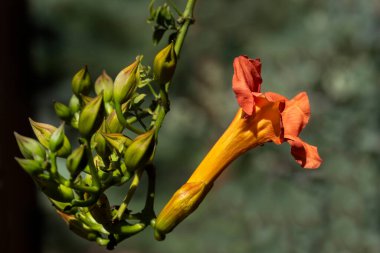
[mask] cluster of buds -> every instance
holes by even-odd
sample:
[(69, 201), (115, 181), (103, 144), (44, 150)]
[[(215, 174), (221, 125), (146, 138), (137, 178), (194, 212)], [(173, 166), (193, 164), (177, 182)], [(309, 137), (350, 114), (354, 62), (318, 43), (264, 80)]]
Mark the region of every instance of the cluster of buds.
[[(162, 121), (158, 121), (160, 111), (167, 111), (166, 104), (161, 102), (167, 99), (166, 91), (162, 89), (165, 83), (172, 79), (176, 63), (176, 57), (173, 42), (157, 54), (153, 65), (154, 73), (150, 72), (150, 67), (142, 65), (142, 56), (138, 56), (134, 62), (120, 72), (114, 80), (104, 71), (93, 83), (87, 66), (78, 71), (72, 79), (72, 95), (68, 103), (54, 102), (55, 113), (62, 121), (59, 127), (30, 120), (36, 139), (30, 138), (14, 133), (23, 158), (16, 158), (17, 162), (32, 178), (36, 184), (52, 203), (58, 213), (75, 233), (86, 239), (111, 248), (122, 240), (143, 230), (155, 217), (153, 209), (154, 183), (154, 167), (152, 163), (156, 149), (158, 132)], [(146, 206), (139, 212), (133, 212), (130, 208), (129, 204), (144, 172), (146, 172), (148, 183)], [(121, 185), (130, 182), (130, 189), (121, 205), (111, 205), (105, 193), (108, 188)], [(77, 132), (77, 141), (70, 140), (65, 132), (67, 126), (73, 132)], [(66, 168), (58, 168), (57, 159), (66, 159)], [(150, 103), (144, 100), (148, 97), (152, 97)], [(156, 88), (161, 89), (157, 94)]]

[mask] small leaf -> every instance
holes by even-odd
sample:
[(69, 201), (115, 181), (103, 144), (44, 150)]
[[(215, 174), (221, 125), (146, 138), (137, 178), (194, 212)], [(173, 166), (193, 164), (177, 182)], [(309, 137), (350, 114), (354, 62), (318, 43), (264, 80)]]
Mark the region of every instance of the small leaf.
[(154, 45), (157, 45), (161, 40), (167, 29), (163, 28), (155, 28), (154, 32), (153, 33), (153, 41)]

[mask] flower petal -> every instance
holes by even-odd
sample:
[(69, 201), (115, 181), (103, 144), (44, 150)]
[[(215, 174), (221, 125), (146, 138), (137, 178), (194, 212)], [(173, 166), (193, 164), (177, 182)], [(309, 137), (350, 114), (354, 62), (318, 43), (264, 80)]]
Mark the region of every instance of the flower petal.
[(284, 135), (298, 136), (301, 131), (307, 124), (309, 120), (310, 116), (310, 107), (308, 97), (306, 92), (301, 92), (293, 98), (285, 103), (285, 108), (281, 114), (282, 115), (282, 119), (284, 130)]
[(277, 101), (281, 101), (285, 102), (289, 100), (284, 96), (280, 94), (272, 92), (267, 92), (263, 94), (267, 97), (268, 100), (273, 102)]
[(318, 168), (321, 164), (322, 160), (319, 155), (317, 147), (311, 145), (305, 142), (301, 139), (299, 137), (291, 136), (286, 135), (285, 137), (290, 145), (291, 147), (291, 153), (295, 159), (297, 163), (301, 165), (304, 168), (310, 169), (314, 169)]
[(245, 113), (249, 115), (252, 115), (254, 111), (254, 107), (255, 103), (251, 92), (260, 92), (262, 80), (261, 75), (261, 64), (260, 59), (250, 59), (245, 56), (240, 56), (235, 58), (233, 65), (234, 69), (234, 73), (232, 83), (232, 87), (238, 101), (238, 103)]

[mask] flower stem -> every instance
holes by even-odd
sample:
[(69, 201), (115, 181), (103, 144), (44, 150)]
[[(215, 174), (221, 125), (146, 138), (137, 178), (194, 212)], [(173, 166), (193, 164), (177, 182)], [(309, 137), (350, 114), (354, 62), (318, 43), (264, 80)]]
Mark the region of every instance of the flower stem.
[(116, 215), (113, 219), (116, 220), (116, 219), (121, 220), (123, 219), (124, 214), (127, 209), (128, 205), (132, 198), (140, 182), (141, 177), (143, 170), (144, 169), (138, 169), (135, 173), (135, 175), (128, 191), (128, 192), (120, 206)]
[(184, 22), (179, 30), (175, 44), (175, 50), (177, 57), (179, 57), (181, 49), (183, 45), (184, 41), (185, 38), (190, 25), (194, 22), (193, 17), (193, 13), (196, 1), (197, 0), (188, 0), (184, 11), (182, 17), (184, 20)]
[(144, 132), (137, 128), (133, 126), (124, 118), (121, 107), (120, 103), (115, 103), (115, 109), (117, 116), (118, 119), (120, 123), (128, 129), (137, 134), (141, 134), (144, 133)]
[[(178, 32), (177, 38), (175, 42), (174, 49), (178, 59), (179, 58), (182, 47), (190, 25), (194, 22), (193, 15), (196, 0), (188, 0), (185, 9), (181, 18), (184, 20)], [(158, 109), (156, 121), (155, 120), (156, 133), (158, 133), (166, 114), (169, 110), (168, 90), (170, 86), (171, 82), (171, 81), (161, 87), (160, 92), (161, 105), (159, 105), (160, 108)]]

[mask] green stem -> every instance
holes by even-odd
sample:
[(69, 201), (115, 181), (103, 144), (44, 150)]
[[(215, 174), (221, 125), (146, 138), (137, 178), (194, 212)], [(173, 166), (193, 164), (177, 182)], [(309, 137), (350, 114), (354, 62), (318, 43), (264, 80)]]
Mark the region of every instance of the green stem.
[(123, 126), (137, 134), (141, 134), (144, 133), (144, 132), (137, 128), (133, 126), (125, 119), (123, 114), (122, 111), (120, 103), (115, 103), (115, 109), (117, 116), (117, 117), (119, 121)]
[(188, 0), (183, 14), (182, 17), (184, 20), (184, 22), (179, 30), (175, 44), (175, 51), (178, 58), (179, 58), (180, 52), (183, 45), (184, 41), (185, 38), (190, 25), (193, 23), (193, 13), (196, 1), (197, 0)]
[(147, 84), (147, 85), (150, 91), (155, 98), (158, 98), (158, 95), (150, 83)]
[(90, 168), (90, 173), (92, 177), (93, 182), (93, 186), (99, 190), (100, 190), (101, 186), (101, 184), (99, 176), (96, 168), (93, 161), (94, 160), (93, 157), (90, 145), (90, 140), (85, 140), (85, 146), (88, 159), (88, 164)]
[(148, 178), (148, 187), (146, 199), (145, 206), (142, 212), (142, 219), (146, 224), (150, 224), (155, 218), (154, 208), (155, 190), (155, 173), (156, 167), (152, 164), (151, 164), (146, 167), (146, 170)]
[[(197, 0), (188, 0), (185, 9), (183, 13), (182, 18), (184, 20), (182, 25), (178, 32), (177, 38), (174, 46), (175, 52), (178, 58), (179, 58), (182, 47), (190, 25), (194, 22), (193, 17), (193, 13), (196, 1)], [(156, 130), (156, 136), (160, 128), (166, 115), (170, 108), (169, 107), (168, 90), (170, 86), (171, 81), (161, 87), (160, 92), (160, 98), (161, 102), (159, 106), (158, 105), (158, 110), (156, 116), (155, 124)]]
[(128, 205), (134, 194), (140, 182), (141, 176), (143, 171), (142, 167), (141, 169), (138, 169), (135, 173), (135, 175), (132, 181), (129, 189), (126, 196), (121, 204), (115, 217), (114, 216), (114, 220), (119, 219), (117, 220), (122, 220), (125, 212), (127, 209)]
[(83, 191), (81, 192), (97, 193), (99, 190), (99, 188), (97, 187), (86, 186), (78, 184), (75, 184), (75, 183), (68, 180), (67, 180), (59, 174), (57, 167), (56, 157), (56, 153), (50, 153), (49, 155), (51, 166), (50, 170), (51, 172), (52, 177), (56, 180), (56, 182), (68, 187), (72, 188), (74, 190)]

